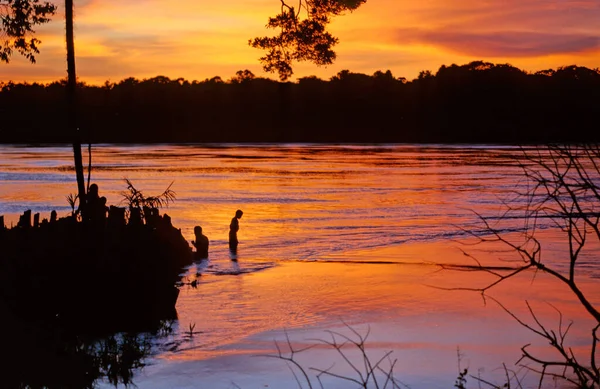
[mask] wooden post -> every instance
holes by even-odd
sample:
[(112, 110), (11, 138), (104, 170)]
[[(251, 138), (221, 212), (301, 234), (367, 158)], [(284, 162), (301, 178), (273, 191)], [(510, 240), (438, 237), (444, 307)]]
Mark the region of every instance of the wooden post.
[(31, 210), (27, 210), (20, 216), (18, 226), (22, 228), (30, 228), (31, 226)]
[(130, 208), (130, 212), (128, 224), (130, 226), (138, 226), (142, 225), (142, 219), (141, 210), (138, 208)]
[(74, 40), (73, 23), (73, 0), (65, 0), (66, 37), (67, 49), (67, 71), (68, 75), (67, 86), (67, 99), (68, 121), (69, 130), (73, 137), (73, 144), (74, 160), (79, 200), (79, 208), (85, 214), (86, 196), (81, 147), (81, 138), (78, 127), (76, 91), (77, 83), (76, 76)]
[(120, 228), (125, 226), (125, 208), (117, 207), (111, 205), (109, 209), (108, 222), (109, 229), (113, 229), (117, 230)]

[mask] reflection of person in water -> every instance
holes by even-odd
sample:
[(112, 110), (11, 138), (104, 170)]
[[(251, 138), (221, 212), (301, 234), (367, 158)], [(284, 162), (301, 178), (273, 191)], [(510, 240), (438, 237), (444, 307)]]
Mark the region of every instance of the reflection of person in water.
[(239, 219), (242, 217), (243, 213), (241, 210), (237, 210), (234, 219), (233, 217), (230, 224), (229, 239), (229, 244), (230, 250), (235, 251), (237, 248), (238, 244), (237, 233), (239, 230)]
[(208, 257), (209, 241), (206, 236), (202, 234), (202, 229), (199, 225), (194, 227), (195, 240), (192, 241), (192, 243), (196, 249), (195, 255), (196, 259), (204, 259)]

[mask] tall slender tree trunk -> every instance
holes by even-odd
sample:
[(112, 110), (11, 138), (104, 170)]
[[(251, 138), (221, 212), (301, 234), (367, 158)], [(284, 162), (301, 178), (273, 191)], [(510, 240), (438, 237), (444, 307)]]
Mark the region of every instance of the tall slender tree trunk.
[(73, 0), (65, 0), (66, 33), (67, 51), (67, 70), (68, 74), (67, 89), (68, 129), (72, 135), (73, 143), (74, 160), (77, 183), (79, 200), (79, 209), (83, 211), (86, 194), (82, 159), (81, 142), (77, 119), (76, 84), (75, 54), (74, 47), (73, 14)]

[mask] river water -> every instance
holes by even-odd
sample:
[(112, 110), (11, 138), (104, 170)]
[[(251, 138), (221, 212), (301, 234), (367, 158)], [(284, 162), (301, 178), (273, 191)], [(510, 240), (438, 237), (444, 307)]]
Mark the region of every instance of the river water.
[[(549, 351), (493, 302), (472, 291), (446, 291), (438, 288), (479, 287), (489, 280), (479, 273), (443, 271), (436, 264), (474, 264), (465, 252), (488, 264), (517, 258), (513, 251), (498, 243), (472, 245), (475, 236), (488, 237), (479, 216), (484, 216), (506, 236), (517, 236), (525, 221), (518, 213), (502, 218), (508, 206), (522, 203), (524, 199), (514, 194), (528, 185), (515, 159), (522, 151), (514, 147), (480, 146), (387, 145), (166, 145), (140, 146), (99, 145), (93, 147), (91, 179), (112, 205), (121, 203), (125, 177), (146, 194), (157, 195), (170, 185), (178, 199), (164, 210), (188, 240), (193, 239), (193, 227), (200, 224), (210, 240), (209, 261), (191, 266), (185, 279), (198, 282), (197, 288), (183, 287), (178, 301), (176, 334), (158, 346), (158, 355), (133, 380), (140, 388), (183, 387), (230, 388), (297, 387), (294, 377), (281, 359), (259, 357), (275, 352), (274, 341), (286, 345), (286, 332), (295, 346), (312, 345), (328, 337), (328, 329), (352, 335), (351, 328), (368, 335), (367, 348), (377, 356), (389, 350), (398, 361), (394, 369), (397, 379), (413, 388), (451, 388), (460, 366), (485, 379), (502, 381), (502, 363), (518, 371), (526, 385), (538, 384), (533, 375), (515, 367), (522, 344), (533, 343), (543, 354)], [(70, 147), (0, 146), (0, 213), (8, 226), (18, 220), (18, 214), (29, 208), (47, 218), (54, 208), (62, 216), (71, 212), (65, 196), (76, 191)], [(567, 290), (541, 275), (527, 274), (493, 289), (490, 294), (526, 319), (526, 299), (550, 326), (559, 326), (555, 306), (576, 323), (571, 335), (573, 349), (586, 353), (590, 320)], [(566, 270), (567, 240), (550, 221), (540, 221), (539, 231), (546, 262), (561, 270)], [(593, 300), (600, 300), (598, 248), (590, 243), (583, 253), (580, 283)], [(296, 356), (306, 366), (327, 369), (337, 358), (323, 344)], [(227, 249), (228, 226), (237, 209), (243, 209), (236, 263)], [(347, 381), (331, 379), (326, 388), (349, 388)], [(343, 359), (335, 362), (342, 375), (353, 373)], [(192, 337), (184, 335), (192, 325), (197, 333)]]

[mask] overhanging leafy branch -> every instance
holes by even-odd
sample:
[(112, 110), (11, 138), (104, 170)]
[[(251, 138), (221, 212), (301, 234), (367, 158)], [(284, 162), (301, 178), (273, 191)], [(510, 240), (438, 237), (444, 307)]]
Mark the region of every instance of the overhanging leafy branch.
[(49, 22), (51, 16), (55, 14), (57, 6), (49, 2), (43, 2), (39, 0), (0, 0), (0, 62), (4, 62), (8, 63), (14, 51), (15, 51), (26, 57), (30, 62), (35, 63), (36, 61), (35, 55), (39, 53), (38, 45), (42, 42), (34, 36), (35, 32), (34, 27)]
[(266, 55), (260, 58), (263, 68), (269, 72), (277, 72), (283, 82), (293, 75), (292, 62), (297, 61), (309, 61), (319, 65), (327, 65), (332, 64), (336, 57), (333, 47), (338, 43), (338, 39), (328, 32), (327, 28), (331, 21), (332, 17), (340, 15), (347, 11), (354, 11), (367, 0), (299, 0), (297, 6), (292, 6), (287, 0), (281, 0), (281, 13), (268, 19), (267, 28), (279, 30), (279, 34), (275, 36), (257, 37), (249, 41), (250, 46), (268, 51)]

